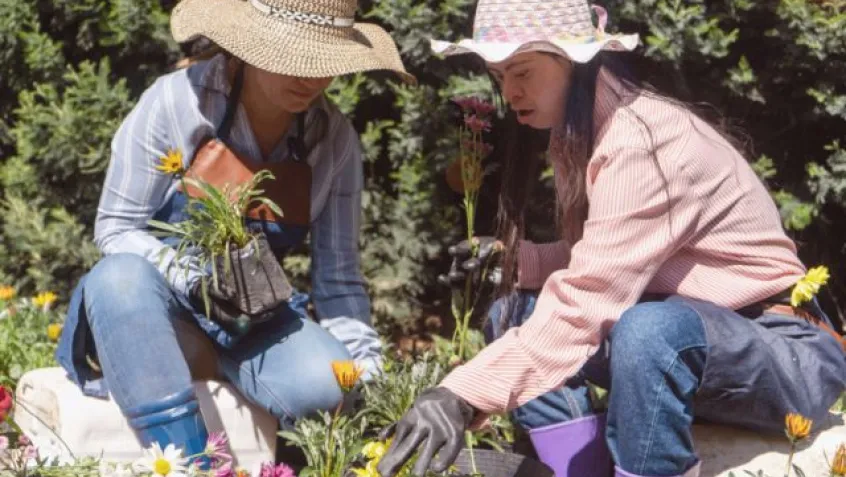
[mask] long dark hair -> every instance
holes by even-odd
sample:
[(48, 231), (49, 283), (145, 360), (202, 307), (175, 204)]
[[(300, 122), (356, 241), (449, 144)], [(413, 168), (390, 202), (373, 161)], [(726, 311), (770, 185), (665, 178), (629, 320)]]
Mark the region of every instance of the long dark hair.
[[(585, 178), (587, 165), (594, 151), (594, 110), (599, 72), (604, 69), (615, 77), (623, 87), (618, 99), (619, 107), (625, 108), (628, 101), (639, 95), (647, 95), (691, 110), (689, 105), (661, 93), (638, 78), (628, 64), (620, 57), (621, 53), (601, 52), (587, 63), (573, 63), (569, 92), (566, 98), (566, 107), (562, 123), (544, 143), (526, 127), (517, 124), (513, 111), (506, 112), (506, 129), (498, 212), (497, 219), (497, 236), (506, 245), (501, 259), (502, 277), (497, 294), (502, 299), (504, 316), (510, 316), (516, 303), (513, 293), (517, 277), (517, 258), (519, 241), (526, 237), (525, 215), (543, 163), (543, 151), (548, 149), (550, 141), (558, 141), (556, 159), (552, 164), (555, 178), (556, 200), (555, 227), (557, 236), (571, 246), (581, 238), (588, 209)], [(654, 139), (645, 119), (633, 114), (643, 127), (644, 132), (652, 143), (651, 150), (655, 165), (664, 180), (664, 185), (668, 195), (667, 180), (658, 164)], [(504, 103), (495, 81), (492, 81), (500, 103)], [(715, 126), (731, 143), (736, 142)], [(667, 218), (672, 228), (672, 211)], [(503, 329), (508, 326), (508, 320), (502, 320)]]

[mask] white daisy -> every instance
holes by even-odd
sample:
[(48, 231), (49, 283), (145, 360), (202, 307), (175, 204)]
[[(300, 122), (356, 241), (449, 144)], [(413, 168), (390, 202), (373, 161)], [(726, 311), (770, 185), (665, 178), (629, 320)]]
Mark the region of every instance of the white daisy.
[(163, 452), (158, 442), (154, 442), (152, 446), (146, 450), (149, 456), (136, 460), (135, 465), (136, 471), (140, 470), (146, 472), (150, 472), (152, 477), (187, 477), (186, 461), (182, 456), (182, 450), (176, 448), (174, 444), (168, 444)]

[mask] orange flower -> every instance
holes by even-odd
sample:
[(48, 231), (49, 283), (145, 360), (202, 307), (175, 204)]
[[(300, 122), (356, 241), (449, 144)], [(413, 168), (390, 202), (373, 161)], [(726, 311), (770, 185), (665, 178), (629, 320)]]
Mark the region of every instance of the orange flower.
[(5, 301), (11, 300), (16, 294), (16, 290), (11, 286), (5, 285), (0, 287), (0, 300)]
[(846, 445), (842, 444), (838, 447), (835, 455), (830, 467), (830, 470), (833, 475), (840, 477), (846, 476)]
[(799, 414), (791, 413), (785, 417), (785, 431), (788, 438), (791, 442), (796, 442), (801, 440), (807, 438), (810, 433), (813, 421)]
[(334, 374), (339, 385), (344, 392), (348, 392), (352, 390), (363, 372), (363, 369), (361, 368), (351, 360), (347, 360), (343, 361), (333, 361), (332, 366)]

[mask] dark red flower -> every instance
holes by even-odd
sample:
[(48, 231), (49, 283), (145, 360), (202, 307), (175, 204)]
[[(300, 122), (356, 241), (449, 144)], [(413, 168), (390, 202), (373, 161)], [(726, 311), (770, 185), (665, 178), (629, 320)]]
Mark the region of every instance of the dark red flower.
[(0, 422), (4, 421), (13, 407), (13, 400), (11, 391), (4, 387), (0, 385)]

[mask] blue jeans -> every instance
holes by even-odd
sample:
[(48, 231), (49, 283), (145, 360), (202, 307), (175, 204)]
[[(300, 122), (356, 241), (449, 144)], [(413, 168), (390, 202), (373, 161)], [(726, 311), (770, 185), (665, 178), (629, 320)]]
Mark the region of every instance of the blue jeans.
[[(638, 475), (671, 476), (682, 474), (698, 462), (693, 448), (692, 425), (694, 418), (748, 428), (763, 432), (782, 433), (784, 415), (795, 412), (821, 421), (846, 387), (846, 355), (838, 341), (820, 328), (797, 317), (770, 313), (744, 314), (704, 301), (672, 295), (664, 300), (636, 304), (623, 313), (596, 354), (589, 359), (580, 371), (561, 388), (545, 394), (514, 410), (512, 415), (521, 426), (530, 429), (562, 422), (594, 413), (585, 384), (585, 379), (609, 390), (606, 431), (606, 440), (615, 464), (624, 470)], [(502, 327), (518, 326), (531, 316), (536, 300), (534, 293), (517, 292), (507, 300), (499, 300), (491, 309), (485, 338), (492, 340), (501, 335)], [(501, 310), (505, 302), (512, 302), (507, 322), (503, 322)], [(816, 315), (828, 320), (815, 301), (811, 305)]]
[[(585, 380), (610, 390), (607, 414), (606, 438), (614, 462), (624, 470), (641, 475), (665, 476), (681, 474), (699, 461), (693, 450), (691, 431), (693, 416), (690, 404), (699, 384), (707, 355), (708, 347), (701, 319), (694, 310), (681, 304), (658, 302), (639, 304), (627, 311), (611, 331), (609, 338), (595, 355), (591, 357), (578, 374), (566, 382), (563, 387), (545, 394), (512, 411), (513, 418), (524, 428), (531, 429), (595, 414)], [(530, 316), (535, 304), (535, 294), (521, 291), (510, 298), (516, 300), (507, 327), (518, 326)], [(488, 341), (502, 335), (501, 307), (505, 301), (499, 300), (491, 309), (485, 332)]]
[[(159, 271), (144, 258), (133, 254), (117, 254), (104, 257), (86, 276), (82, 285), (83, 303), (96, 348), (99, 363), (113, 399), (124, 410), (158, 400), (193, 387), (191, 373), (177, 337), (177, 321), (184, 320), (183, 326), (198, 327), (186, 298), (174, 292)], [(247, 398), (279, 419), (281, 427), (287, 427), (296, 419), (316, 411), (333, 409), (343, 397), (331, 367), (331, 361), (352, 359), (343, 344), (318, 325), (293, 309), (287, 307), (277, 319), (261, 325), (230, 349), (215, 345), (220, 373)]]

